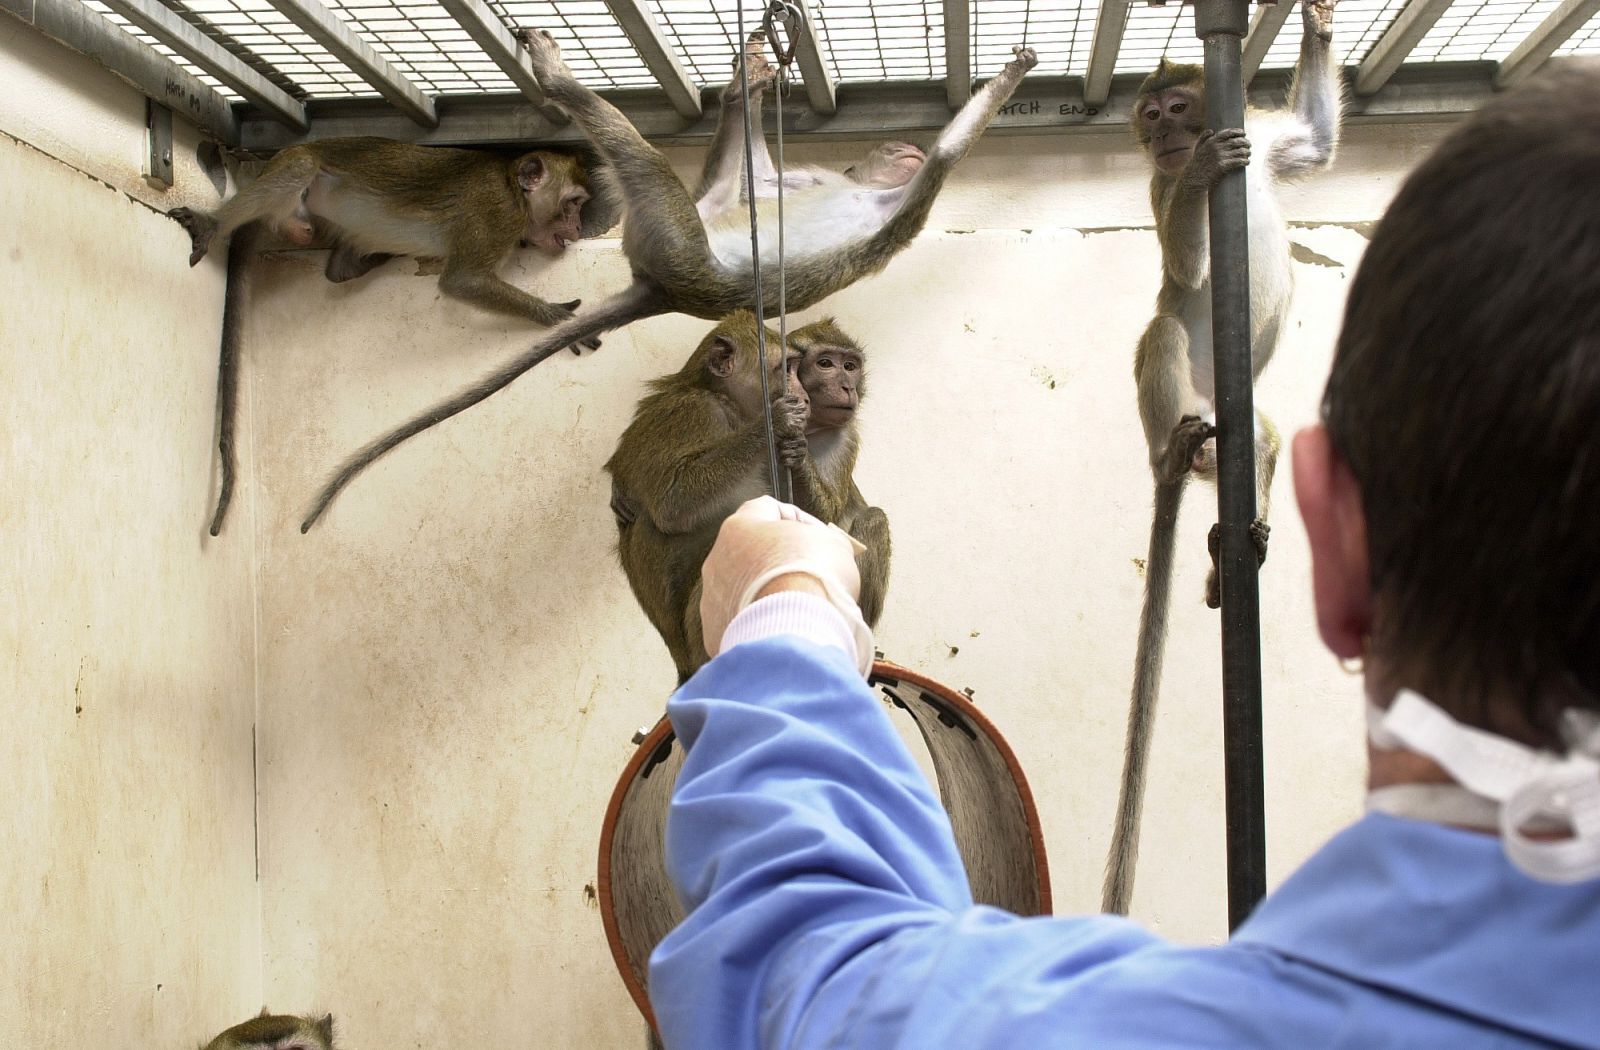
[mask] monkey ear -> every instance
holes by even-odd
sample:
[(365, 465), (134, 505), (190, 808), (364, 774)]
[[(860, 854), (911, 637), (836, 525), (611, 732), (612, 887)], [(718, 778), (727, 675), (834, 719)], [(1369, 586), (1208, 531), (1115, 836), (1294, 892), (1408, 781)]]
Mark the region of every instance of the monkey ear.
[(521, 189), (524, 193), (533, 191), (545, 182), (549, 174), (549, 170), (542, 157), (537, 154), (530, 154), (519, 161), (517, 171), (517, 179)]
[(713, 343), (709, 351), (707, 362), (708, 372), (720, 379), (727, 379), (734, 373), (737, 354), (737, 348), (734, 342), (726, 337), (718, 337)]
[(592, 157), (585, 164), (586, 174), (590, 197), (583, 205), (580, 212), (580, 238), (598, 237), (611, 229), (622, 219), (623, 197), (619, 185), (611, 168)]
[(333, 1019), (331, 1013), (324, 1015), (321, 1019), (316, 1022), (316, 1028), (319, 1033), (327, 1044), (331, 1047), (333, 1038)]

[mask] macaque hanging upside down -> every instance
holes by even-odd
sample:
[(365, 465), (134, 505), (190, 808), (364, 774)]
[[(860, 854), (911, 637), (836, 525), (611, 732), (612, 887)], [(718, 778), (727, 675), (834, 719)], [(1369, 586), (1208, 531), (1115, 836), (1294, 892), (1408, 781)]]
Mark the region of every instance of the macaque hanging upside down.
[[(744, 133), (738, 107), (747, 88), (736, 78), (723, 94), (723, 108), (698, 191), (691, 195), (662, 154), (645, 141), (619, 110), (576, 80), (549, 34), (525, 29), (517, 34), (531, 54), (533, 69), (549, 99), (567, 110), (593, 145), (621, 193), (624, 208), (623, 247), (635, 277), (629, 287), (554, 329), (531, 349), (467, 389), (431, 407), (351, 456), (320, 492), (301, 528), (307, 531), (339, 491), (366, 466), (408, 438), (484, 400), (553, 353), (638, 319), (675, 311), (714, 321), (740, 309), (756, 308), (748, 209), (743, 184)], [(903, 142), (880, 145), (842, 173), (807, 167), (784, 172), (787, 309), (801, 310), (879, 270), (922, 230), (939, 188), (1038, 59), (1032, 50), (1019, 46), (1012, 61), (962, 107), (927, 152)], [(752, 145), (763, 266), (777, 267), (776, 174), (763, 140)], [(758, 34), (746, 50), (751, 108), (759, 111), (762, 93), (774, 80)], [(774, 312), (778, 304), (778, 280), (765, 281), (763, 309)]]

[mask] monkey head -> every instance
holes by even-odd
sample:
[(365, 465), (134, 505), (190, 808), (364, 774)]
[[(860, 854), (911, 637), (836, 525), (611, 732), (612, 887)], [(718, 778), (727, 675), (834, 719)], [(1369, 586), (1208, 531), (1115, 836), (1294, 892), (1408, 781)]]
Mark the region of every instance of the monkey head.
[(264, 1008), (260, 1015), (224, 1031), (209, 1043), (203, 1050), (333, 1050), (333, 1020), (330, 1014), (317, 1019), (289, 1015), (272, 1015)]
[(1204, 85), (1203, 68), (1197, 65), (1172, 63), (1163, 58), (1154, 72), (1140, 85), (1131, 122), (1137, 141), (1148, 150), (1152, 162), (1162, 174), (1175, 175), (1188, 163), (1197, 139), (1205, 129)]
[[(700, 373), (706, 385), (734, 400), (747, 419), (763, 414), (761, 373), (758, 367), (759, 347), (755, 315), (750, 311), (738, 311), (723, 320), (704, 339), (683, 371)], [(784, 349), (778, 333), (767, 327), (766, 332), (767, 370), (766, 387), (769, 396), (775, 399), (786, 395), (806, 401), (806, 391), (798, 379), (800, 352), (792, 346)]]
[(535, 151), (519, 157), (512, 165), (513, 177), (525, 199), (526, 221), (523, 237), (524, 242), (547, 254), (558, 255), (582, 235), (582, 210), (591, 197), (581, 163), (574, 157), (549, 151)]
[(845, 176), (860, 184), (877, 188), (892, 188), (907, 184), (926, 161), (925, 152), (912, 144), (901, 142), (886, 142), (873, 149), (860, 161), (852, 165), (843, 172)]
[(852, 423), (864, 392), (865, 379), (864, 352), (854, 340), (840, 329), (831, 317), (800, 328), (791, 334), (791, 346), (799, 351), (797, 377), (810, 402), (810, 421), (808, 433), (846, 427)]

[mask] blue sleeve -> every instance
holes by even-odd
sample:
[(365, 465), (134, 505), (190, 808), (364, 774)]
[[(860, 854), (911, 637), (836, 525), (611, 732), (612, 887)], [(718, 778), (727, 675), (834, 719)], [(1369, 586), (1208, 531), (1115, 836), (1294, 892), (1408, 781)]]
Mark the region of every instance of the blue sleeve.
[(973, 1007), (987, 999), (1000, 1036), (1007, 1027), (1000, 999), (1034, 995), (1068, 975), (1154, 941), (1124, 920), (1047, 920), (1054, 929), (974, 905), (946, 814), (889, 721), (888, 713), (841, 652), (785, 637), (738, 645), (707, 665), (674, 696), (667, 709), (687, 755), (674, 791), (666, 832), (668, 870), (690, 914), (652, 953), (649, 984), (653, 1008), (668, 1047), (724, 1049), (837, 1045), (888, 1047), (947, 1037), (957, 999)]

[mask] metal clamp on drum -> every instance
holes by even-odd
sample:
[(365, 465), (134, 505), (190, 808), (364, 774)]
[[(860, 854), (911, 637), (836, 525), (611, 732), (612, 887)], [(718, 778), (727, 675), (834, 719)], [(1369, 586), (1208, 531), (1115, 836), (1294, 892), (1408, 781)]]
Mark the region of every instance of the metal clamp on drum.
[[(969, 876), (974, 901), (1024, 915), (1049, 914), (1051, 901), (1047, 862), (1033, 797), (1017, 759), (999, 732), (966, 696), (900, 666), (878, 660), (870, 680), (892, 704), (912, 718), (926, 744), (940, 794)], [(670, 724), (664, 717), (645, 736), (621, 774), (606, 810), (599, 849), (598, 896), (607, 939), (617, 966), (638, 1008), (653, 1028), (655, 1023), (646, 992), (647, 962), (653, 948), (684, 916), (664, 867), (664, 827), (672, 790), (684, 760)]]

